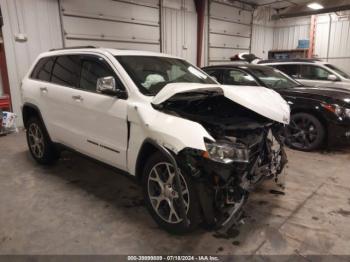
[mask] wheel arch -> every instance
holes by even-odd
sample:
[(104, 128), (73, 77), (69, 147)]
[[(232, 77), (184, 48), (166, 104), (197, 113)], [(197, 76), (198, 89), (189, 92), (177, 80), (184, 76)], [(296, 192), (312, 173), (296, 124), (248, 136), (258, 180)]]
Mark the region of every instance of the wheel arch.
[(158, 148), (154, 141), (150, 139), (145, 139), (139, 151), (136, 162), (136, 166), (135, 171), (136, 179), (140, 182), (142, 179), (143, 168), (145, 167), (146, 163), (148, 158), (156, 152), (161, 152)]
[(50, 136), (48, 132), (44, 121), (40, 110), (36, 105), (29, 103), (25, 103), (22, 108), (22, 115), (24, 127), (27, 128), (27, 124), (29, 119), (32, 117), (37, 117), (41, 122), (42, 123), (46, 133), (51, 141), (51, 140)]

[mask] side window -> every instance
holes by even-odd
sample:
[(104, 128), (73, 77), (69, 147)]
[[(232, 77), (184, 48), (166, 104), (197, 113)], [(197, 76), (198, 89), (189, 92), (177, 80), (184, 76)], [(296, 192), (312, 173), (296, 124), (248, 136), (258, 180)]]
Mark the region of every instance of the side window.
[(299, 69), (299, 65), (295, 64), (287, 64), (283, 65), (276, 65), (278, 66), (272, 65), (272, 67), (274, 67), (288, 75), (292, 77), (293, 78), (299, 78), (300, 74)]
[(328, 80), (329, 72), (321, 67), (312, 65), (301, 65), (300, 76), (301, 79), (316, 80)]
[(63, 56), (58, 56), (55, 62), (54, 67), (52, 72), (51, 81), (52, 82), (60, 85), (72, 87), (77, 87), (79, 77), (80, 67), (80, 61), (79, 56), (75, 55), (61, 55)]
[(80, 79), (79, 88), (84, 90), (96, 92), (97, 79), (100, 78), (109, 76), (113, 76), (115, 78), (117, 86), (120, 87), (121, 85), (116, 76), (114, 72), (110, 67), (104, 60), (103, 58), (92, 56), (85, 56), (87, 57), (82, 57), (82, 64), (81, 75)]
[(254, 78), (252, 76), (245, 72), (238, 70), (231, 69), (225, 71), (223, 77), (223, 84), (230, 85), (243, 85), (256, 86), (258, 85)]
[(207, 74), (215, 78), (217, 80), (215, 81), (221, 82), (221, 76), (220, 69), (216, 70), (211, 70), (205, 71)]
[(50, 80), (52, 68), (54, 64), (55, 57), (46, 57), (41, 59), (40, 59), (34, 68), (30, 77), (33, 79), (35, 79), (49, 82)]

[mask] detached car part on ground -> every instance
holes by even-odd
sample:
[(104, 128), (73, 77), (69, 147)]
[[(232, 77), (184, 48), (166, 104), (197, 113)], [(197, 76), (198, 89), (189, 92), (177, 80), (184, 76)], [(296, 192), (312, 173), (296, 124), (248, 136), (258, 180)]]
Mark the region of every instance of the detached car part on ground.
[[(48, 69), (42, 59), (64, 56), (80, 56), (79, 50), (71, 51), (67, 50), (44, 53), (36, 62), (50, 74), (49, 81), (43, 81), (33, 73), (29, 73), (23, 81), (22, 88), (24, 101), (23, 114), (29, 148), (32, 155), (39, 163), (46, 164), (51, 163), (58, 158), (60, 144), (123, 170), (139, 178), (142, 184), (146, 206), (157, 223), (169, 232), (178, 233), (189, 232), (202, 222), (215, 227), (229, 226), (241, 211), (249, 192), (264, 179), (271, 178), (277, 179), (287, 161), (280, 135), (283, 125), (289, 124), (290, 110), (288, 105), (279, 94), (269, 89), (258, 87), (239, 87), (235, 90), (231, 87), (217, 85), (208, 75), (181, 59), (154, 53), (105, 49), (82, 49), (81, 53), (97, 57), (99, 62), (103, 59), (110, 66), (114, 73), (102, 73), (97, 80), (96, 93), (80, 91), (84, 86), (66, 88), (54, 82), (55, 67)], [(44, 96), (48, 99), (56, 100), (55, 87), (60, 92), (65, 92), (72, 97), (81, 96), (68, 105), (62, 105), (63, 111), (72, 106), (83, 107), (86, 116), (91, 118), (95, 111), (104, 105), (101, 101), (110, 105), (101, 120), (108, 117), (108, 113), (116, 109), (126, 114), (114, 119), (120, 123), (115, 127), (113, 121), (100, 123), (100, 128), (91, 125), (92, 129), (98, 129), (94, 136), (87, 127), (91, 123), (80, 115), (71, 110), (69, 118), (79, 125), (74, 129), (62, 120), (49, 117), (51, 108), (58, 101), (42, 101)], [(98, 136), (110, 127), (116, 128), (115, 132), (108, 132), (112, 137)], [(125, 147), (113, 143), (114, 139), (120, 143), (125, 142)], [(95, 71), (94, 75), (109, 71)], [(60, 117), (55, 110), (53, 116)], [(34, 72), (41, 70), (34, 66)], [(122, 132), (124, 124), (127, 128)], [(70, 57), (69, 61), (77, 59)], [(64, 116), (66, 112), (59, 112)]]
[(230, 64), (226, 65), (211, 66), (203, 69), (222, 84), (231, 85), (233, 89), (240, 85), (250, 85), (266, 87), (274, 90), (280, 94), (289, 104), (291, 108), (291, 122), (284, 135), (286, 139), (286, 144), (295, 149), (306, 151), (310, 151), (321, 148), (323, 146), (336, 146), (349, 144), (350, 140), (350, 91), (344, 89), (332, 87), (314, 87), (304, 86), (280, 71), (271, 67), (259, 65), (245, 64)]

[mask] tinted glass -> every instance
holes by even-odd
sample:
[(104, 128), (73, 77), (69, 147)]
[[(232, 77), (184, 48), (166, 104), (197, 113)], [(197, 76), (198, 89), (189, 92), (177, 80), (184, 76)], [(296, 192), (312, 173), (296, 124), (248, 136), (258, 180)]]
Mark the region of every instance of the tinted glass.
[(274, 67), (288, 75), (294, 78), (299, 78), (299, 65), (295, 64), (287, 64), (285, 65), (272, 65), (270, 66)]
[(331, 73), (321, 67), (312, 65), (301, 65), (300, 76), (301, 79), (318, 80), (328, 80), (328, 77)]
[(61, 56), (57, 57), (53, 70), (51, 80), (51, 82), (62, 85), (72, 87), (78, 87), (78, 81), (80, 73), (81, 66), (80, 65), (80, 59), (78, 55), (68, 55), (66, 56)]
[(154, 96), (155, 95), (168, 84), (173, 83), (191, 83), (214, 84), (216, 83), (210, 77), (187, 62), (183, 60), (174, 58), (146, 56), (116, 56), (116, 58), (124, 68), (142, 93), (148, 95)]
[(220, 68), (219, 70), (206, 70), (204, 69), (205, 72), (209, 75), (215, 78), (215, 80), (220, 82), (221, 78)]
[(109, 66), (103, 59), (104, 58), (94, 57), (85, 57), (87, 58), (82, 58), (82, 68), (80, 82), (80, 89), (82, 89), (90, 91), (96, 91), (97, 78), (103, 78), (101, 77), (113, 76), (116, 80), (116, 77), (114, 73), (110, 67)]
[(254, 77), (247, 73), (239, 70), (231, 69), (229, 70), (225, 70), (223, 80), (223, 84), (232, 85), (241, 85), (256, 86), (258, 85), (256, 81), (255, 82)]
[(274, 89), (287, 88), (291, 88), (296, 87), (301, 85), (293, 79), (280, 72), (280, 71), (270, 67), (260, 67), (258, 68), (249, 68), (249, 71), (264, 84), (264, 86)]
[(39, 61), (36, 65), (31, 75), (32, 80), (33, 79), (36, 79), (44, 81), (50, 81), (50, 79), (52, 68), (54, 63), (55, 57), (47, 57), (39, 60)]

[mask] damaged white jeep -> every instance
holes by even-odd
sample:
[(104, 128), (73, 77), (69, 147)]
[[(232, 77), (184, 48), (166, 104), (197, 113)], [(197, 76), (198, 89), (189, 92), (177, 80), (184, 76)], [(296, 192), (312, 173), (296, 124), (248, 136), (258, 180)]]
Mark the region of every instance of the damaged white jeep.
[(96, 48), (89, 47), (54, 50), (40, 55), (22, 82), (21, 89), (23, 100), (23, 117), (29, 149), (34, 159), (41, 164), (49, 164), (57, 160), (62, 149), (70, 149), (124, 171), (138, 179), (142, 185), (146, 205), (153, 218), (162, 228), (174, 233), (185, 233), (194, 229), (201, 223), (216, 227), (224, 227), (230, 224), (241, 211), (249, 192), (258, 184), (267, 178), (277, 179), (287, 161), (279, 133), (284, 124), (289, 124), (290, 110), (288, 104), (274, 91), (262, 87), (244, 86), (235, 87), (221, 86), (201, 70), (181, 59), (157, 53)]

